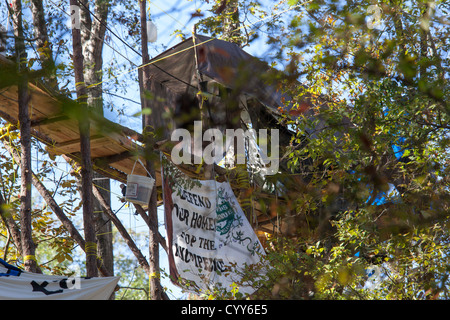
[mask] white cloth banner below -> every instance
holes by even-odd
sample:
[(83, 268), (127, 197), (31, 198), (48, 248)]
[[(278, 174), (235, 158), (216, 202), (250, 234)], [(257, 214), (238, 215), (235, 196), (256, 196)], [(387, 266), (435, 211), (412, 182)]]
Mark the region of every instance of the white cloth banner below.
[(0, 300), (105, 300), (109, 298), (113, 292), (120, 278), (121, 277), (97, 277), (93, 278), (71, 277), (47, 275), (27, 272), (8, 264), (4, 261), (0, 259)]
[[(239, 204), (229, 184), (225, 182), (217, 182), (213, 180), (198, 180), (189, 178), (173, 165), (167, 158), (163, 156), (163, 187), (165, 218), (169, 255), (169, 263), (170, 273), (173, 283), (181, 285), (178, 279), (186, 280), (194, 284), (195, 291), (203, 291), (212, 289), (217, 285), (229, 291), (232, 289), (231, 284), (239, 282), (240, 278), (239, 274), (233, 271), (242, 270), (246, 265), (250, 265), (260, 262), (260, 254), (265, 254), (264, 250)], [(248, 286), (238, 286), (239, 292), (246, 294), (254, 293), (254, 289)]]

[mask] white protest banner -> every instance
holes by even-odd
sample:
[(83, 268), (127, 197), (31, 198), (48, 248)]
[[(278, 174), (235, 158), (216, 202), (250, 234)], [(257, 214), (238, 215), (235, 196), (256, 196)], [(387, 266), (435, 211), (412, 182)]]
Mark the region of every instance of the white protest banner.
[(5, 262), (4, 260), (0, 259), (0, 300), (107, 300), (113, 292), (120, 278), (121, 277), (97, 277), (93, 278), (73, 277), (39, 274), (27, 272), (20, 269)]
[[(217, 286), (230, 290), (231, 284), (240, 281), (239, 275), (235, 273), (233, 267), (242, 268), (260, 261), (260, 255), (264, 254), (264, 250), (243, 212), (229, 184), (225, 182), (217, 182), (213, 180), (202, 180), (192, 179), (185, 175), (170, 162), (167, 158), (163, 157), (163, 180), (165, 220), (169, 253), (169, 260), (170, 274), (175, 283), (179, 279), (186, 280), (194, 284), (195, 289), (201, 291), (210, 290)], [(246, 295), (252, 293), (255, 289), (245, 286), (241, 286), (238, 291)]]

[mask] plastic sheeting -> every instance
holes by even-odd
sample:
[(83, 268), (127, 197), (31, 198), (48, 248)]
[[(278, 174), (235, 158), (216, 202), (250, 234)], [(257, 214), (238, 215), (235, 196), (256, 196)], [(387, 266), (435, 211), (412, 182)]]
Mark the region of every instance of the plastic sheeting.
[(120, 277), (107, 277), (91, 278), (58, 276), (39, 274), (27, 272), (11, 265), (0, 259), (0, 300), (105, 300), (109, 298), (113, 292), (118, 282)]
[(270, 69), (265, 63), (252, 56), (233, 43), (196, 34), (195, 39), (191, 37), (162, 53), (151, 60), (150, 64), (152, 77), (170, 90), (172, 94), (179, 95), (191, 90), (195, 93), (198, 91), (197, 66), (205, 81), (213, 80), (229, 88), (239, 87), (242, 92), (256, 98), (269, 107), (275, 110), (283, 105), (281, 101), (282, 95), (272, 86), (268, 85), (264, 79)]

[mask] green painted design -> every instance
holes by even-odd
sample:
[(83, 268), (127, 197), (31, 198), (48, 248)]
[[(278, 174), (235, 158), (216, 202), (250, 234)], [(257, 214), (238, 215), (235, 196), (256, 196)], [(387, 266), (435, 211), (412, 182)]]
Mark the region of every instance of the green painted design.
[(219, 234), (222, 235), (227, 234), (230, 230), (235, 219), (235, 212), (231, 205), (228, 201), (224, 201), (217, 207), (216, 211), (217, 215), (217, 225), (216, 230), (221, 233)]

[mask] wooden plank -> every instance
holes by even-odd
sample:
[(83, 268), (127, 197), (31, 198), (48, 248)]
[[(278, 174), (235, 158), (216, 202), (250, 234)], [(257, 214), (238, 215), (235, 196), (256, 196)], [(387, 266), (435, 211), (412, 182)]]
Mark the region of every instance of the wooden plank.
[(99, 157), (93, 159), (93, 162), (96, 163), (110, 164), (113, 163), (127, 159), (133, 156), (133, 154), (132, 152), (127, 150), (121, 153), (116, 153), (109, 156)]
[(138, 163), (136, 165), (134, 171), (133, 171), (133, 167), (135, 163), (135, 159), (129, 158), (131, 159), (127, 159), (113, 163), (113, 164), (110, 165), (127, 174), (131, 174), (132, 170), (133, 174), (142, 175), (147, 175), (147, 173), (143, 167)]
[[(58, 155), (75, 153), (80, 151), (80, 140), (81, 139), (77, 138), (76, 139), (65, 141), (48, 147), (47, 149), (50, 153)], [(94, 135), (96, 136), (91, 136), (91, 140), (93, 143), (101, 139), (104, 141), (105, 137), (100, 135)]]
[(61, 115), (57, 116), (48, 118), (47, 117), (41, 118), (34, 120), (31, 121), (31, 126), (34, 127), (38, 126), (42, 126), (55, 123), (58, 122), (67, 120), (70, 118), (66, 115)]
[(60, 103), (56, 98), (51, 96), (46, 92), (41, 89), (35, 85), (29, 83), (31, 93), (31, 97), (33, 105), (33, 108), (40, 112), (44, 117), (51, 117), (57, 114), (61, 114), (61, 107)]
[(66, 141), (77, 139), (79, 136), (78, 126), (71, 120), (62, 121), (53, 123), (49, 123), (44, 125), (37, 125), (33, 127), (37, 130), (51, 136), (53, 140), (59, 143)]

